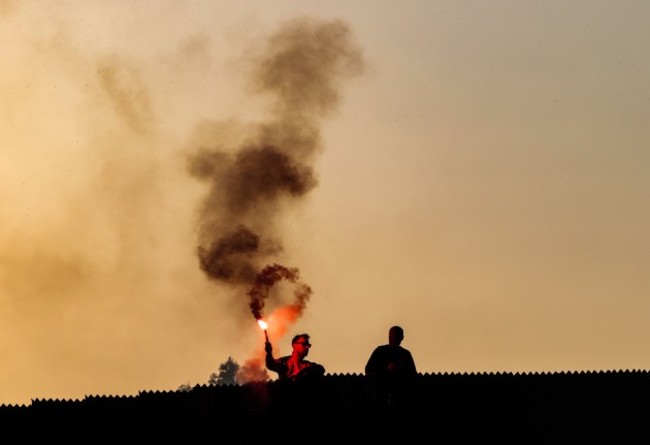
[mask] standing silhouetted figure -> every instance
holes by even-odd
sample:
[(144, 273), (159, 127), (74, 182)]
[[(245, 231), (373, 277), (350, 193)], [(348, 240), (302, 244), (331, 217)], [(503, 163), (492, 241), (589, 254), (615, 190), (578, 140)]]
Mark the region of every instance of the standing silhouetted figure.
[(372, 379), (378, 386), (385, 398), (386, 403), (392, 404), (405, 402), (411, 394), (411, 387), (417, 375), (415, 362), (410, 351), (401, 346), (404, 336), (404, 330), (399, 326), (392, 326), (389, 330), (388, 343), (375, 348), (365, 366), (365, 375)]
[(310, 336), (307, 334), (298, 334), (292, 338), (292, 346), (293, 350), (291, 355), (281, 357), (277, 359), (273, 357), (271, 343), (267, 341), (265, 344), (266, 358), (265, 363), (267, 368), (277, 373), (280, 381), (292, 381), (301, 380), (310, 377), (315, 377), (324, 375), (325, 371), (324, 367), (317, 363), (306, 360), (305, 359), (309, 352), (311, 346), (310, 341)]

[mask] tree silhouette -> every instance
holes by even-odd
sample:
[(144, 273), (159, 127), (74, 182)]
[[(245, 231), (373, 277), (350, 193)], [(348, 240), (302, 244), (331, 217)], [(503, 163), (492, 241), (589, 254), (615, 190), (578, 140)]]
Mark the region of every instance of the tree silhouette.
[(218, 373), (213, 373), (209, 376), (208, 385), (238, 385), (239, 381), (237, 377), (238, 372), (241, 366), (231, 358), (233, 357), (228, 357), (227, 361), (220, 364)]
[(188, 382), (181, 384), (177, 389), (177, 391), (182, 392), (188, 392), (192, 390), (192, 386), (191, 385), (188, 380)]

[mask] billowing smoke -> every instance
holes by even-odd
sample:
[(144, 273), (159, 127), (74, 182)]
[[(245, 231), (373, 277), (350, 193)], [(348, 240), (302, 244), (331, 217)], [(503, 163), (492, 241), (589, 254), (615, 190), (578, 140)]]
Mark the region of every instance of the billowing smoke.
[(301, 314), (311, 294), (311, 289), (308, 285), (299, 282), (299, 272), (297, 268), (288, 268), (279, 264), (275, 263), (267, 266), (258, 273), (253, 286), (248, 293), (251, 299), (250, 304), (251, 311), (256, 319), (262, 319), (265, 302), (272, 287), (281, 280), (287, 280), (296, 285), (294, 292), (294, 301), (290, 306), (297, 314)]
[(255, 318), (262, 318), (266, 300), (271, 294), (271, 288), (281, 280), (293, 285), (294, 299), (288, 304), (279, 308), (285, 327), (301, 315), (311, 294), (311, 288), (300, 281), (298, 269), (277, 264), (276, 259), (283, 251), (280, 217), (318, 185), (313, 161), (321, 148), (319, 122), (339, 105), (341, 80), (361, 73), (363, 66), (361, 53), (352, 41), (349, 28), (341, 21), (318, 22), (310, 19), (299, 19), (287, 23), (269, 38), (259, 56), (254, 57), (251, 66), (251, 84), (253, 92), (270, 98), (270, 118), (265, 122), (249, 125), (243, 134), (232, 135), (240, 131), (238, 126), (220, 123), (220, 135), (195, 151), (189, 159), (189, 171), (196, 178), (208, 184), (210, 190), (201, 206), (199, 225), (198, 260), (201, 269), (212, 280), (241, 288)]

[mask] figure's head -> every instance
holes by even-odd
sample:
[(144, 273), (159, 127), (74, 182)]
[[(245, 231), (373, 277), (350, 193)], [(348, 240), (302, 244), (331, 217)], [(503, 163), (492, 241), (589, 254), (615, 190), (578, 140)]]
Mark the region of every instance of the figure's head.
[(399, 346), (404, 338), (404, 333), (403, 329), (399, 326), (392, 326), (389, 330), (389, 344), (392, 346)]
[(311, 347), (309, 334), (304, 333), (300, 334), (294, 336), (292, 340), (292, 347), (294, 352), (295, 352), (302, 358), (308, 355), (310, 347)]

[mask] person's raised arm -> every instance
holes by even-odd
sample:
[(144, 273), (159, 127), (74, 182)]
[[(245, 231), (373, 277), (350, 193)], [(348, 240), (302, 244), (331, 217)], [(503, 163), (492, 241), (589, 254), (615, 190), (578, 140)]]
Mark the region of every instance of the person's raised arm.
[(265, 353), (266, 351), (265, 363), (267, 368), (274, 371), (276, 370), (276, 365), (275, 360), (272, 353), (273, 347), (272, 349), (272, 344), (267, 340), (265, 343)]

